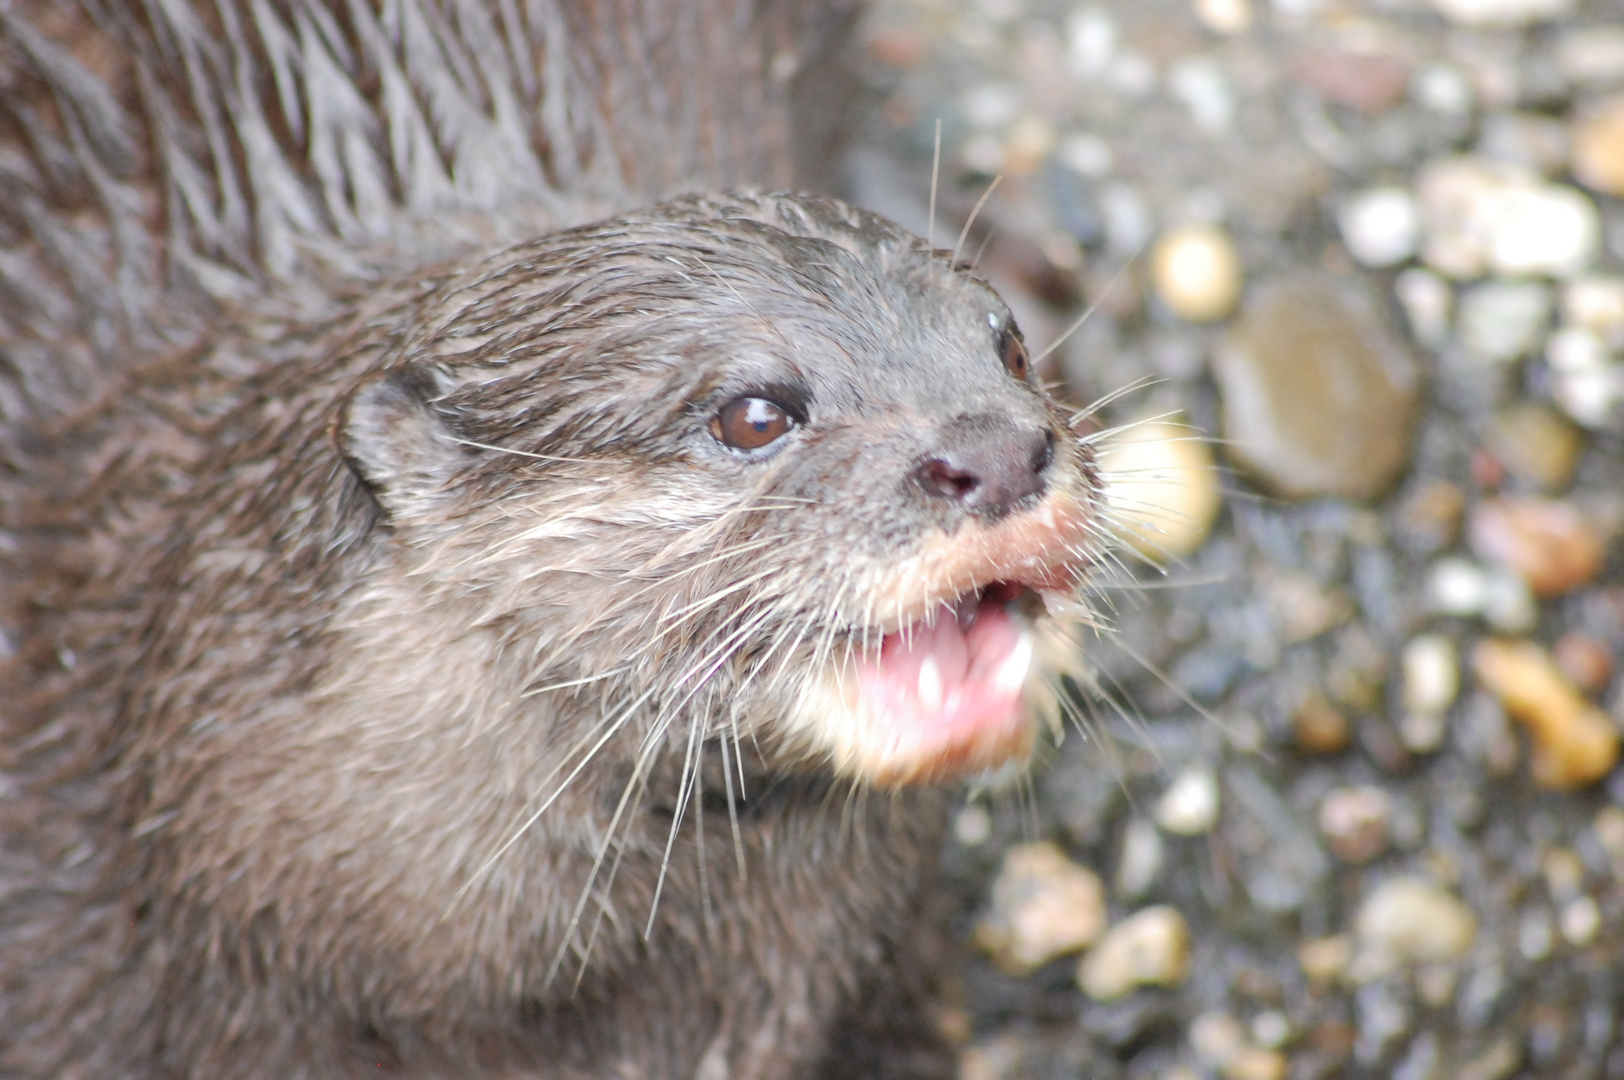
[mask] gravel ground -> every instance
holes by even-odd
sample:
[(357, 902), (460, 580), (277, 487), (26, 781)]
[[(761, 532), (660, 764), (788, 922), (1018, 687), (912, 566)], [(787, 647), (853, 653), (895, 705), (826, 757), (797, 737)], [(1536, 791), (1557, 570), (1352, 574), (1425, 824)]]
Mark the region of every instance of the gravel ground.
[[(963, 1042), (965, 1080), (1012, 1078), (1624, 1077), (1624, 770), (1615, 770), (1624, 688), (1614, 674), (1624, 629), (1624, 5), (1614, 0), (896, 0), (878, 5), (866, 27), (869, 96), (851, 169), (856, 198), (949, 246), (995, 177), (1000, 178), (959, 248), (1009, 296), (1030, 342), (1041, 349), (1088, 307), (1093, 312), (1041, 367), (1097, 430), (1126, 429), (1102, 440), (1127, 543), (1121, 567), (1101, 576), (1099, 606), (1112, 627), (1087, 646), (1094, 673), (1060, 745), (1018, 788), (969, 797), (945, 860), (966, 955), (946, 1023)], [(927, 210), (937, 121), (942, 161), (935, 223)]]

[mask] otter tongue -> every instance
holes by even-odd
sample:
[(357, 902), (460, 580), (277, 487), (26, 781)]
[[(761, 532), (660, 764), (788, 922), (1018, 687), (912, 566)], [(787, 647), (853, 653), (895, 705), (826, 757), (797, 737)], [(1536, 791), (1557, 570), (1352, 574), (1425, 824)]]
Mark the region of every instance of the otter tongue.
[(896, 738), (952, 741), (1024, 721), (1020, 697), (1033, 654), (1030, 635), (1017, 627), (1001, 603), (979, 603), (969, 620), (954, 608), (944, 609), (930, 626), (923, 621), (885, 638), (877, 661), (866, 661), (859, 666), (859, 680), (866, 697)]

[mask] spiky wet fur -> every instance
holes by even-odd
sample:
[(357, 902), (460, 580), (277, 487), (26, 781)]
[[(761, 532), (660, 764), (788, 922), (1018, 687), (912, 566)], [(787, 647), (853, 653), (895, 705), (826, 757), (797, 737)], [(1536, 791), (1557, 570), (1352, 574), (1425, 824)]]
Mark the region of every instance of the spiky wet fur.
[[(9, 223), (7, 273), (6, 616), (0, 857), (0, 1074), (36, 1077), (538, 1076), (735, 1077), (945, 1075), (950, 1063), (921, 1013), (932, 964), (924, 891), (947, 797), (939, 788), (870, 789), (773, 721), (821, 665), (879, 632), (870, 599), (891, 557), (957, 520), (918, 502), (899, 477), (945, 409), (1015, 407), (1058, 432), (1069, 489), (1091, 499), (1092, 468), (1054, 407), (1001, 372), (985, 331), (997, 297), (893, 227), (830, 202), (784, 197), (699, 198), (499, 251), (415, 266), (507, 222), (552, 222), (549, 201), (482, 211), (477, 190), (446, 197), (475, 223), (409, 219), (404, 173), (374, 192), (304, 163), (299, 183), (253, 199), (229, 143), (253, 133), (245, 112), (209, 121), (208, 93), (242, 107), (231, 78), (203, 73), (174, 107), (165, 82), (138, 90), (143, 113), (98, 95), (2, 8), (8, 70), (28, 73), (9, 105), (57, 112), (30, 134), (35, 153), (83, 184)], [(726, 394), (797, 375), (820, 376), (802, 445), (760, 462), (734, 458), (706, 434), (705, 416)], [(171, 3), (138, 18), (97, 13), (136, 61), (230, 65)], [(369, 191), (403, 216), (380, 218), (386, 250), (347, 234)], [(599, 158), (601, 187), (610, 201), (644, 190)], [(154, 192), (173, 196), (164, 230), (145, 218)], [(285, 209), (312, 200), (288, 248)], [(443, 59), (402, 59), (427, 84)], [(921, 582), (920, 607), (944, 590)]]

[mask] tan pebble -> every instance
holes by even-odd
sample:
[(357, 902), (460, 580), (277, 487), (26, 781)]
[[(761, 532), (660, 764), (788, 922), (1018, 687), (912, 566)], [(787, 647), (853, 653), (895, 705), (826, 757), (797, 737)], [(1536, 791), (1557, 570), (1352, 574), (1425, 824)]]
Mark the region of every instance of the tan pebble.
[(1031, 174), (1041, 167), (1053, 152), (1057, 142), (1057, 135), (1052, 125), (1040, 117), (1026, 116), (1017, 120), (1011, 126), (1005, 140), (1005, 171), (1014, 176), (1023, 176)]
[(1298, 963), (1310, 983), (1322, 988), (1339, 979), (1347, 970), (1354, 954), (1352, 940), (1346, 935), (1341, 934), (1307, 941), (1298, 947)]
[(1476, 935), (1477, 919), (1472, 910), (1446, 890), (1419, 878), (1398, 877), (1379, 884), (1362, 903), (1354, 921), (1362, 959), (1371, 962), (1371, 971), (1383, 970), (1393, 965), (1445, 961), (1459, 958), (1469, 949)]
[(1281, 1051), (1255, 1046), (1248, 1046), (1243, 1048), (1220, 1067), (1219, 1074), (1227, 1080), (1283, 1080), (1287, 1072), (1288, 1060)]
[(1199, 1014), (1190, 1024), (1188, 1038), (1196, 1056), (1204, 1063), (1213, 1067), (1220, 1067), (1241, 1052), (1247, 1046), (1247, 1036), (1243, 1025), (1231, 1015), (1219, 1010)]
[(1195, 323), (1220, 320), (1232, 312), (1240, 296), (1243, 279), (1242, 264), (1235, 243), (1224, 229), (1208, 225), (1180, 226), (1165, 233), (1156, 244), (1151, 255), (1151, 276), (1157, 296), (1178, 317)]
[(1454, 1080), (1506, 1080), (1518, 1070), (1523, 1060), (1522, 1035), (1505, 1034), (1495, 1039), (1488, 1048), (1464, 1063), (1455, 1071)]
[(1474, 651), (1472, 665), (1478, 680), (1501, 701), (1506, 710), (1529, 728), (1534, 743), (1533, 774), (1537, 783), (1549, 788), (1566, 789), (1588, 785), (1608, 774), (1619, 753), (1619, 734), (1607, 716), (1578, 693), (1543, 650), (1530, 642), (1493, 639), (1481, 642)]
[(1603, 566), (1604, 548), (1600, 536), (1570, 503), (1549, 500), (1504, 498), (1487, 500), (1475, 509), (1469, 523), (1470, 542), (1475, 552), (1484, 559), (1504, 565), (1519, 575), (1538, 596), (1553, 596), (1568, 592), (1591, 581)]
[(1574, 177), (1581, 183), (1595, 191), (1614, 196), (1624, 196), (1624, 95), (1617, 95), (1582, 113), (1573, 126), (1572, 165)]
[(1102, 1001), (1115, 999), (1142, 985), (1179, 985), (1188, 974), (1189, 954), (1189, 931), (1183, 916), (1171, 906), (1157, 906), (1142, 910), (1111, 928), (1085, 956), (1079, 967), (1078, 982), (1091, 998)]
[(1087, 868), (1072, 862), (1055, 844), (1044, 842), (1016, 846), (1007, 852), (999, 875), (993, 886), (990, 908), (975, 931), (977, 941), (1005, 969), (1020, 975), (1032, 970), (1057, 956), (1083, 948), (1099, 935), (1106, 921), (1105, 894), (1099, 878)]
[(1262, 584), (1264, 597), (1285, 642), (1291, 644), (1307, 640), (1347, 621), (1355, 609), (1350, 598), (1339, 590), (1324, 588), (1309, 574), (1283, 571), (1266, 576)]
[(1604, 643), (1589, 635), (1577, 632), (1571, 632), (1558, 639), (1553, 648), (1554, 657), (1559, 668), (1581, 691), (1595, 693), (1605, 689), (1611, 678), (1613, 663), (1611, 651)]
[(1399, 509), (1399, 521), (1406, 530), (1423, 541), (1429, 550), (1438, 550), (1452, 545), (1458, 539), (1460, 522), (1466, 508), (1466, 497), (1461, 488), (1447, 481), (1437, 480), (1426, 483), (1404, 499)]
[(1487, 442), (1498, 461), (1516, 477), (1536, 484), (1545, 491), (1560, 491), (1570, 483), (1582, 448), (1583, 436), (1577, 427), (1558, 413), (1543, 405), (1528, 403), (1507, 408), (1496, 416), (1487, 433)]
[(1315, 754), (1335, 753), (1345, 749), (1349, 740), (1349, 724), (1346, 716), (1334, 707), (1321, 694), (1313, 694), (1304, 700), (1292, 714), (1293, 730), (1297, 745), (1304, 753)]
[(1203, 543), (1222, 504), (1217, 468), (1205, 434), (1175, 420), (1144, 420), (1127, 424), (1101, 443), (1099, 460), (1108, 504), (1120, 538), (1145, 558), (1157, 562), (1191, 554)]

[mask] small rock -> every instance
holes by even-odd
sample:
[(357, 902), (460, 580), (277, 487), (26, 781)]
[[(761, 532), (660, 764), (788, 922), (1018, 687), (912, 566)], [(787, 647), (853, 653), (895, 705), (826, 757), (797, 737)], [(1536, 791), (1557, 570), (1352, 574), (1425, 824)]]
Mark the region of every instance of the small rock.
[(1277, 1049), (1286, 1045), (1292, 1037), (1293, 1031), (1290, 1018), (1282, 1011), (1277, 1009), (1266, 1009), (1254, 1016), (1250, 1026), (1253, 1039), (1260, 1045), (1272, 1049)]
[(1253, 12), (1250, 0), (1194, 0), (1194, 11), (1197, 18), (1207, 29), (1220, 34), (1231, 35), (1243, 32), (1250, 28), (1253, 22)]
[(1210, 225), (1190, 225), (1172, 229), (1161, 237), (1151, 253), (1151, 277), (1157, 297), (1177, 316), (1191, 322), (1215, 321), (1231, 314), (1240, 296), (1243, 278), (1240, 255), (1226, 230)]
[(1247, 1032), (1238, 1020), (1226, 1013), (1214, 1011), (1201, 1014), (1190, 1023), (1189, 1038), (1192, 1050), (1203, 1063), (1214, 1068), (1220, 1068), (1248, 1045)]
[(1604, 643), (1589, 635), (1578, 632), (1569, 632), (1558, 639), (1553, 648), (1553, 655), (1560, 670), (1581, 690), (1587, 693), (1598, 693), (1605, 689), (1611, 679), (1613, 663), (1612, 653)]
[(1245, 1046), (1222, 1066), (1219, 1071), (1224, 1080), (1284, 1080), (1288, 1070), (1288, 1059), (1279, 1050), (1256, 1046)]
[(1236, 108), (1235, 92), (1231, 86), (1228, 67), (1211, 56), (1189, 56), (1174, 62), (1167, 72), (1167, 87), (1186, 107), (1197, 127), (1212, 136), (1222, 133), (1231, 126)]
[(1391, 53), (1344, 50), (1310, 49), (1298, 55), (1291, 66), (1292, 77), (1299, 83), (1316, 91), (1329, 101), (1369, 114), (1381, 113), (1403, 101), (1409, 89), (1412, 67), (1405, 58)]
[(1419, 245), (1421, 230), (1420, 210), (1414, 198), (1407, 189), (1396, 187), (1380, 187), (1356, 193), (1340, 210), (1338, 221), (1344, 244), (1355, 259), (1366, 266), (1385, 267), (1404, 261), (1415, 254)]
[(1218, 780), (1212, 769), (1203, 765), (1190, 765), (1181, 771), (1157, 803), (1155, 811), (1155, 821), (1166, 831), (1180, 835), (1194, 836), (1209, 833), (1218, 821), (1220, 799)]
[(1305, 976), (1311, 984), (1322, 989), (1341, 978), (1349, 968), (1353, 958), (1353, 941), (1345, 933), (1332, 936), (1305, 941), (1298, 947), (1298, 962)]
[(1575, 898), (1583, 887), (1585, 875), (1583, 859), (1571, 848), (1558, 847), (1548, 850), (1541, 861), (1541, 869), (1552, 898), (1560, 902)]
[(1463, 344), (1474, 354), (1486, 360), (1497, 362), (1513, 361), (1535, 350), (1543, 340), (1554, 307), (1550, 289), (1543, 284), (1531, 281), (1491, 281), (1468, 290), (1461, 298), (1457, 314), (1458, 334)]
[(1416, 188), (1426, 235), (1421, 257), (1429, 266), (1452, 278), (1475, 278), (1484, 274), (1572, 276), (1591, 264), (1600, 245), (1600, 217), (1594, 204), (1575, 188), (1547, 182), (1531, 170), (1471, 157), (1457, 157), (1429, 163), (1417, 177)]
[(1624, 196), (1624, 95), (1617, 95), (1582, 112), (1573, 124), (1572, 168), (1575, 179), (1590, 189), (1610, 196)]
[(1189, 962), (1189, 931), (1183, 916), (1171, 906), (1157, 906), (1142, 910), (1111, 928), (1085, 956), (1079, 967), (1078, 982), (1089, 996), (1100, 1001), (1115, 999), (1142, 985), (1179, 985), (1187, 977)]
[(1357, 963), (1375, 974), (1402, 965), (1456, 960), (1465, 954), (1476, 937), (1477, 919), (1472, 910), (1446, 890), (1416, 877), (1401, 876), (1381, 883), (1365, 898), (1354, 919), (1360, 954)]
[(1559, 36), (1554, 52), (1557, 64), (1563, 76), (1572, 82), (1598, 84), (1624, 82), (1624, 26), (1593, 23), (1570, 27)]
[(1369, 295), (1359, 283), (1327, 274), (1272, 282), (1258, 292), (1215, 355), (1214, 368), (1222, 396), (1224, 432), (1232, 456), (1270, 487), (1289, 497), (1336, 496), (1367, 499), (1385, 492), (1407, 464), (1419, 382), (1413, 359), (1385, 328)]
[(1561, 312), (1563, 323), (1593, 333), (1603, 348), (1624, 346), (1624, 277), (1596, 275), (1576, 278), (1562, 285)]
[(1525, 959), (1536, 962), (1549, 957), (1554, 943), (1554, 929), (1547, 912), (1537, 907), (1523, 911), (1517, 927), (1517, 944), (1519, 952)]
[(1301, 703), (1292, 715), (1293, 732), (1298, 748), (1307, 754), (1327, 754), (1339, 752), (1348, 746), (1350, 727), (1346, 715), (1332, 705), (1321, 694), (1312, 694)]
[(1412, 268), (1400, 273), (1394, 283), (1396, 297), (1404, 310), (1411, 333), (1418, 343), (1429, 349), (1440, 348), (1448, 338), (1454, 298), (1450, 285), (1426, 269)]
[(1566, 326), (1551, 334), (1546, 346), (1546, 355), (1552, 378), (1552, 392), (1558, 404), (1575, 420), (1586, 427), (1599, 428), (1610, 426), (1619, 404), (1624, 401), (1624, 367), (1610, 360), (1606, 343), (1597, 332), (1581, 327)]
[(968, 847), (980, 846), (990, 838), (992, 825), (990, 816), (985, 808), (977, 805), (963, 807), (954, 817), (953, 830), (955, 839), (961, 844)]
[(1324, 588), (1310, 574), (1288, 571), (1265, 574), (1260, 584), (1268, 608), (1286, 644), (1294, 644), (1315, 637), (1329, 629), (1345, 622), (1353, 614), (1354, 606), (1350, 598), (1340, 590)]
[(1538, 596), (1555, 596), (1575, 589), (1591, 581), (1601, 569), (1605, 554), (1601, 538), (1569, 502), (1528, 498), (1487, 499), (1472, 512), (1468, 530), (1472, 548), (1480, 557), (1500, 564), (1516, 572)]
[(1457, 486), (1445, 480), (1432, 480), (1424, 484), (1404, 500), (1398, 511), (1398, 521), (1404, 532), (1427, 550), (1433, 551), (1452, 546), (1459, 536), (1460, 524), (1466, 505), (1466, 494)]
[(1482, 158), (1516, 166), (1547, 175), (1562, 171), (1569, 163), (1568, 128), (1559, 120), (1540, 115), (1520, 112), (1496, 112), (1485, 118), (1475, 153)]
[(1527, 726), (1534, 740), (1533, 773), (1536, 782), (1547, 788), (1566, 789), (1589, 785), (1607, 774), (1619, 756), (1619, 734), (1604, 712), (1589, 703), (1564, 677), (1551, 659), (1537, 645), (1524, 641), (1489, 640), (1481, 642), (1473, 653), (1473, 669), (1480, 682), (1499, 699), (1507, 712)]
[(1570, 484), (1583, 443), (1583, 436), (1573, 424), (1552, 409), (1536, 403), (1524, 403), (1509, 407), (1496, 415), (1486, 434), (1486, 442), (1499, 461), (1516, 477), (1535, 484), (1545, 491), (1558, 491)]
[(1559, 916), (1560, 929), (1563, 936), (1570, 944), (1581, 948), (1590, 945), (1595, 939), (1601, 926), (1601, 913), (1596, 901), (1591, 896), (1581, 896), (1564, 905)]
[(1114, 883), (1117, 894), (1124, 899), (1136, 899), (1148, 891), (1160, 875), (1165, 861), (1165, 849), (1160, 833), (1152, 822), (1136, 817), (1124, 827), (1120, 858)]
[(1569, 13), (1573, 6), (1572, 0), (1432, 0), (1433, 6), (1448, 19), (1470, 26), (1517, 26), (1558, 18)]
[(1106, 922), (1105, 892), (1097, 876), (1089, 869), (1074, 863), (1051, 842), (1017, 845), (1006, 853), (1000, 873), (993, 886), (990, 907), (977, 928), (976, 940), (1004, 969), (1022, 975), (1061, 955), (1081, 949), (1098, 937)]
[(1513, 1075), (1522, 1063), (1523, 1055), (1520, 1036), (1504, 1035), (1493, 1041), (1486, 1050), (1462, 1064), (1455, 1074), (1455, 1080), (1506, 1080)]
[(1319, 814), (1319, 827), (1333, 853), (1346, 862), (1364, 864), (1386, 851), (1390, 841), (1391, 801), (1385, 791), (1377, 787), (1362, 785), (1353, 787), (1333, 789), (1321, 802)]
[(1442, 713), (1453, 703), (1459, 688), (1458, 667), (1454, 642), (1445, 636), (1428, 634), (1415, 637), (1407, 643), (1402, 653), (1401, 668), (1403, 679), (1403, 704), (1408, 711), (1432, 714)]
[(1175, 420), (1145, 419), (1125, 424), (1100, 444), (1099, 462), (1110, 513), (1120, 539), (1150, 561), (1159, 563), (1193, 553), (1204, 541), (1221, 505), (1218, 470), (1204, 434)]
[(1434, 565), (1428, 579), (1427, 590), (1430, 608), (1436, 613), (1461, 617), (1483, 617), (1492, 625), (1507, 632), (1520, 632), (1531, 628), (1537, 620), (1538, 611), (1527, 583), (1513, 571), (1498, 567), (1487, 570), (1464, 559), (1441, 559)]

